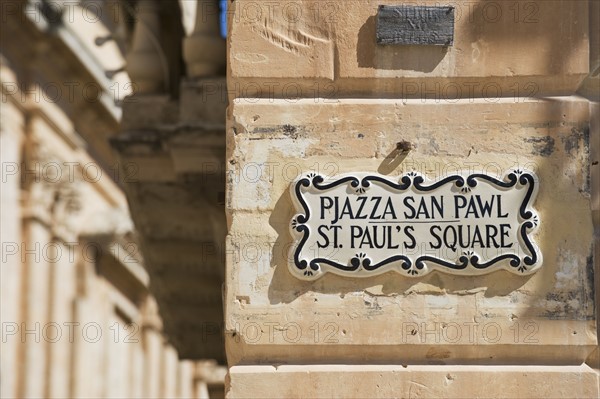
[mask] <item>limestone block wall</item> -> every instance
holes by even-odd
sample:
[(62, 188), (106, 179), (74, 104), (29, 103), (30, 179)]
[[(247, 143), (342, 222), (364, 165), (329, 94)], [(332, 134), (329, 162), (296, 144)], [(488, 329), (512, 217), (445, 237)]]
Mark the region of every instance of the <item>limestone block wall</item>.
[[(376, 15), (378, 5), (435, 5), (434, 1), (278, 2), (270, 5), (240, 0), (230, 4), (227, 155), (228, 176), (226, 205), (228, 224), (225, 306), (226, 346), (229, 366), (228, 397), (418, 396), (423, 397), (598, 397), (597, 336), (597, 302), (595, 291), (594, 224), (592, 218), (593, 181), (590, 176), (597, 159), (590, 149), (599, 138), (589, 123), (596, 111), (588, 99), (574, 95), (590, 71), (590, 18), (588, 2), (447, 2), (455, 8), (454, 43), (451, 47), (383, 46), (375, 44)], [(536, 238), (544, 259), (542, 269), (525, 277), (499, 270), (484, 276), (456, 276), (435, 272), (414, 279), (392, 272), (374, 277), (361, 278), (326, 275), (314, 281), (300, 281), (289, 272), (290, 222), (294, 213), (288, 187), (295, 178), (312, 172), (330, 176), (353, 172), (371, 172), (396, 177), (414, 170), (435, 179), (461, 170), (498, 174), (525, 166), (538, 174), (541, 187), (534, 205), (542, 220)], [(408, 151), (397, 150), (400, 142)]]
[(230, 44), (229, 69), (231, 78), (229, 91), (236, 90), (232, 97), (267, 97), (270, 91), (274, 97), (345, 97), (349, 96), (434, 98), (475, 97), (521, 97), (573, 93), (588, 73), (589, 35), (588, 1), (531, 2), (519, 1), (511, 3), (476, 1), (471, 2), (449, 1), (443, 4), (454, 7), (454, 42), (451, 47), (433, 46), (377, 46), (375, 40), (377, 6), (384, 5), (440, 6), (439, 2), (432, 0), (417, 1), (352, 1), (283, 1), (263, 5), (249, 1), (240, 1), (230, 7)]

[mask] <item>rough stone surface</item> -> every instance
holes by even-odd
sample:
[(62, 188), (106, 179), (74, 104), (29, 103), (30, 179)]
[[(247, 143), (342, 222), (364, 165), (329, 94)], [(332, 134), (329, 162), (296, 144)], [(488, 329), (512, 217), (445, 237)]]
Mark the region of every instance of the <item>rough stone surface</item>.
[[(296, 101), (293, 105), (284, 100), (238, 101), (233, 103), (228, 139), (228, 179), (227, 204), (229, 231), (227, 246), (226, 339), (229, 364), (367, 363), (398, 362), (423, 365), (582, 364), (597, 346), (592, 263), (593, 226), (591, 216), (589, 166), (589, 102), (572, 96), (546, 100), (506, 99), (490, 102), (480, 98), (455, 102), (381, 100)], [(543, 220), (536, 238), (545, 257), (540, 271), (526, 278), (499, 271), (486, 276), (464, 278), (436, 273), (417, 279), (408, 279), (392, 272), (377, 277), (356, 279), (327, 275), (314, 282), (303, 282), (292, 277), (287, 268), (290, 239), (288, 228), (293, 212), (288, 191), (289, 184), (300, 173), (318, 172), (328, 176), (355, 171), (377, 172), (394, 177), (414, 169), (433, 178), (462, 169), (499, 173), (518, 166), (531, 168), (539, 175), (541, 184), (535, 207)], [(407, 155), (398, 158), (395, 149), (404, 140), (414, 147)], [(233, 387), (230, 396), (243, 395)]]
[(412, 398), (515, 398), (596, 398), (598, 394), (598, 374), (586, 366), (399, 366), (306, 365), (302, 366), (267, 366), (235, 366), (230, 371), (230, 381), (228, 397), (301, 398), (351, 397), (358, 398), (378, 397), (387, 398), (393, 397)]
[[(574, 93), (589, 70), (589, 18), (587, 1), (554, 2), (542, 1), (511, 3), (506, 2), (470, 3), (451, 1), (442, 4), (455, 8), (454, 46), (376, 46), (376, 18), (379, 1), (285, 1), (273, 3), (259, 3), (248, 0), (239, 0), (230, 4), (229, 65), (229, 97), (268, 97), (297, 98), (357, 96), (418, 98), (508, 97), (523, 97)], [(419, 1), (418, 6), (440, 6), (438, 0)], [(396, 0), (387, 2), (387, 6), (415, 4)]]

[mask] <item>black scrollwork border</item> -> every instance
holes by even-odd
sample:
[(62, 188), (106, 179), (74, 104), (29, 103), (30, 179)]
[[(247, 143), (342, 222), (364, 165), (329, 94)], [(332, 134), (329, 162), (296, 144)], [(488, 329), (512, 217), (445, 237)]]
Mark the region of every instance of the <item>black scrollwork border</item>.
[[(397, 262), (401, 262), (400, 267), (408, 276), (418, 276), (425, 266), (425, 262), (433, 263), (449, 271), (465, 270), (470, 264), (475, 270), (485, 270), (504, 260), (508, 260), (511, 267), (515, 272), (526, 273), (540, 260), (538, 252), (528, 234), (539, 224), (539, 218), (531, 209), (538, 182), (536, 177), (530, 172), (517, 169), (504, 176), (503, 181), (485, 174), (474, 173), (465, 177), (458, 174), (452, 175), (427, 185), (423, 176), (411, 171), (400, 178), (399, 184), (378, 175), (367, 175), (361, 178), (354, 176), (344, 176), (325, 184), (325, 180), (322, 176), (312, 173), (297, 180), (293, 185), (293, 191), (302, 213), (296, 214), (291, 223), (291, 228), (302, 235), (293, 252), (293, 266), (304, 276), (309, 279), (324, 272), (321, 268), (322, 263), (342, 272), (350, 273), (362, 269), (375, 272), (385, 266)], [(482, 264), (477, 255), (470, 251), (465, 251), (455, 263), (432, 256), (426, 255), (419, 256), (414, 262), (407, 256), (400, 254), (389, 257), (377, 263), (373, 264), (371, 259), (362, 251), (350, 259), (348, 264), (342, 264), (326, 258), (315, 258), (309, 261), (299, 258), (303, 248), (311, 232), (306, 224), (311, 216), (311, 211), (303, 195), (303, 188), (313, 187), (318, 190), (325, 191), (347, 183), (359, 194), (364, 193), (372, 182), (378, 182), (400, 192), (408, 190), (411, 186), (422, 192), (429, 192), (448, 184), (453, 184), (463, 192), (469, 191), (478, 185), (479, 181), (485, 181), (503, 189), (508, 189), (518, 185), (527, 186), (527, 190), (519, 209), (519, 215), (522, 220), (519, 230), (520, 238), (529, 253), (522, 257), (512, 254), (502, 254)]]

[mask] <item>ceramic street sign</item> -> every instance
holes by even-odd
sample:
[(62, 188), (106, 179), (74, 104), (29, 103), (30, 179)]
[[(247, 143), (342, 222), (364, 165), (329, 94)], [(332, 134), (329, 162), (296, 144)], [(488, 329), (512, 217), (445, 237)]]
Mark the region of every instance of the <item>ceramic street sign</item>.
[(518, 274), (530, 274), (542, 265), (542, 256), (532, 237), (539, 224), (539, 218), (532, 206), (538, 190), (538, 178), (530, 171), (516, 169), (499, 178), (481, 173), (462, 173), (431, 181), (414, 171), (395, 179), (375, 174), (359, 173), (328, 178), (312, 173), (297, 179), (290, 187), (292, 199), (297, 213), (293, 216), (290, 227), (295, 242), (291, 249), (289, 266), (292, 273), (300, 279), (313, 280), (328, 272), (346, 276), (366, 277), (393, 270), (407, 276), (416, 277), (424, 275), (433, 270), (460, 275), (479, 275), (502, 269)]

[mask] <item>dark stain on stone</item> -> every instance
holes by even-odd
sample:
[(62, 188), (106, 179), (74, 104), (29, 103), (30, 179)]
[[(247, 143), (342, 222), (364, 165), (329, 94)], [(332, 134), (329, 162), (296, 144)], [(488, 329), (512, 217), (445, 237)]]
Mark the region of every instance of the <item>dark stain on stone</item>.
[(590, 128), (589, 124), (585, 126), (582, 133), (583, 136), (584, 146), (586, 153), (589, 153), (590, 149)]
[(572, 154), (573, 149), (576, 153), (579, 149), (579, 142), (581, 137), (580, 135), (575, 133), (568, 136), (562, 138), (563, 143), (565, 152), (570, 155), (572, 155)]
[(570, 292), (551, 292), (546, 295), (546, 300), (560, 303), (562, 304), (553, 310), (547, 309), (542, 316), (551, 320), (562, 320), (569, 319), (569, 314), (574, 310), (567, 302), (572, 299), (577, 295), (572, 291)]
[(583, 141), (583, 147), (586, 154), (589, 150), (589, 126), (584, 127), (573, 127), (571, 130), (571, 134), (567, 136), (561, 138), (563, 143), (565, 152), (570, 155), (576, 155), (580, 151), (581, 141)]
[(586, 303), (590, 308), (587, 313), (594, 315), (596, 312), (595, 293), (596, 289), (595, 285), (594, 262), (594, 253), (589, 253), (591, 254), (587, 257), (586, 266), (586, 278), (587, 276), (586, 286), (587, 290), (586, 291), (587, 294)]
[(403, 140), (396, 144), (396, 150), (400, 151), (402, 153), (407, 153), (413, 149), (413, 144), (407, 141)]
[(554, 152), (555, 139), (549, 136), (545, 136), (543, 137), (533, 137), (524, 140), (527, 142), (533, 144), (532, 154), (546, 157), (550, 156)]
[(365, 305), (369, 308), (369, 313), (372, 314), (372, 313), (377, 314), (381, 313), (382, 309), (378, 302), (376, 298), (372, 301), (368, 300), (370, 299), (365, 299), (363, 300)]
[[(590, 128), (588, 124), (583, 130), (582, 135), (583, 137), (584, 155), (587, 163), (590, 161)], [(585, 173), (585, 177), (583, 190), (586, 195), (591, 196), (592, 187), (591, 178), (591, 172), (589, 167), (584, 167), (583, 172)]]
[(254, 129), (253, 129), (252, 133), (257, 134), (274, 133), (278, 131), (280, 129), (277, 127), (258, 127)]
[[(283, 132), (284, 135), (293, 139), (297, 139), (300, 134), (300, 130), (298, 127), (288, 124), (276, 126), (266, 127), (258, 127), (252, 130), (252, 134), (270, 134), (274, 135), (277, 133)], [(271, 138), (276, 138), (274, 137), (268, 137)]]
[[(539, 316), (552, 320), (592, 320), (595, 314), (593, 307), (593, 289), (589, 290), (593, 285), (593, 281), (581, 281), (584, 285), (580, 290), (552, 292), (547, 294), (545, 299), (548, 301), (558, 302), (557, 306), (553, 310), (547, 309)], [(573, 307), (570, 303), (574, 300), (578, 302), (578, 307)], [(586, 269), (588, 279), (590, 271)], [(592, 279), (593, 277), (593, 269), (592, 271)]]
[(555, 128), (563, 126), (563, 122), (557, 121), (545, 121), (547, 122), (542, 122), (524, 123), (521, 125), (522, 127), (533, 128), (543, 128), (547, 129), (551, 128)]
[(296, 127), (288, 124), (286, 124), (282, 126), (282, 128), (284, 135), (288, 136), (294, 139), (296, 139), (298, 136)]

